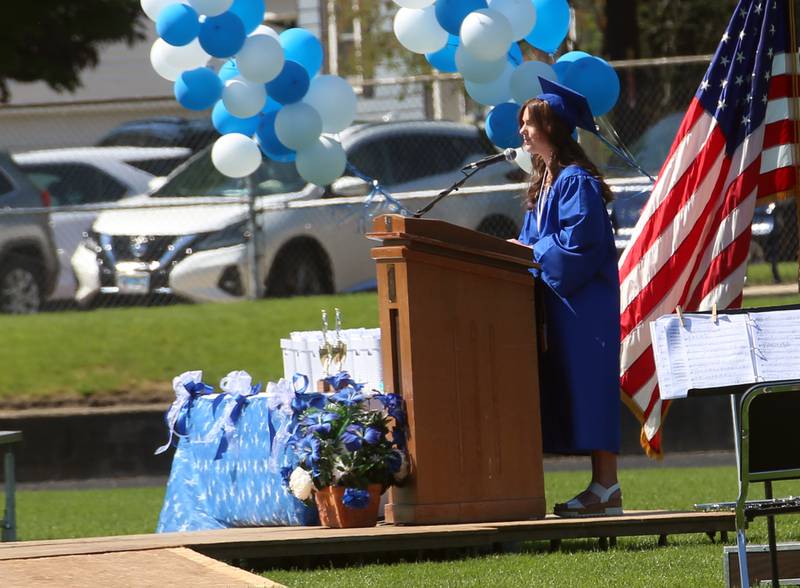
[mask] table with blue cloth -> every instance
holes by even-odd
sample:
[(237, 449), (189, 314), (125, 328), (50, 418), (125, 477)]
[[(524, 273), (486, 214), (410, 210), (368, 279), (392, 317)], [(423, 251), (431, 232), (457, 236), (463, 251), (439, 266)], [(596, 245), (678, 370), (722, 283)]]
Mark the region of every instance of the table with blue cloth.
[(200, 382), (201, 372), (186, 372), (172, 381), (177, 397), (167, 415), (170, 439), (158, 452), (164, 452), (176, 436), (178, 441), (156, 532), (187, 531), (252, 526), (293, 526), (318, 524), (317, 510), (294, 497), (290, 492), (286, 481), (287, 473), (297, 464), (293, 452), (287, 444), (294, 425), (294, 412), (291, 407), (294, 392), (288, 384), (282, 381), (266, 393), (258, 393), (258, 387), (251, 387), (249, 376), (238, 383), (247, 382), (244, 386), (229, 385), (224, 394), (213, 394), (210, 387)]

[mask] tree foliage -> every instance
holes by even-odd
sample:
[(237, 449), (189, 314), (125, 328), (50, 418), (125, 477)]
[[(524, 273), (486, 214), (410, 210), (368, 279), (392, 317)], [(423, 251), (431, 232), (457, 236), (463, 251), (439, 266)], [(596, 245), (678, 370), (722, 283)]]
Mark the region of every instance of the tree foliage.
[(9, 2), (4, 11), (4, 30), (0, 40), (0, 100), (7, 101), (9, 97), (8, 80), (24, 82), (44, 81), (57, 92), (73, 91), (81, 85), (80, 72), (88, 67), (95, 67), (98, 62), (98, 48), (106, 43), (126, 41), (129, 45), (144, 38), (142, 18), (139, 0), (30, 0), (18, 2)]

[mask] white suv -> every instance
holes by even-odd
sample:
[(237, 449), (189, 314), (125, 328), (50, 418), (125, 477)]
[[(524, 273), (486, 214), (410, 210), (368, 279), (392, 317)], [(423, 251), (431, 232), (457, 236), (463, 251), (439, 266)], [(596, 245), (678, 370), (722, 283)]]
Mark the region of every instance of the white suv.
[[(174, 295), (194, 301), (235, 300), (254, 295), (284, 296), (354, 291), (375, 287), (374, 265), (368, 252), (374, 244), (363, 237), (371, 214), (393, 210), (379, 194), (365, 204), (373, 185), (355, 177), (342, 177), (326, 190), (306, 183), (295, 171), (294, 163), (280, 163), (266, 159), (252, 176), (241, 180), (226, 178), (214, 170), (207, 149), (183, 165), (153, 194), (120, 201), (118, 209), (102, 213), (71, 259), (79, 284), (76, 300), (84, 305), (99, 295)], [(465, 165), (497, 151), (475, 126), (441, 122), (359, 124), (339, 134), (350, 164), (364, 176), (375, 179), (406, 208), (416, 211), (462, 175), (458, 171)], [(504, 237), (516, 236), (522, 213), (520, 171), (514, 164), (503, 162), (481, 171), (460, 190), (442, 201), (428, 216)]]

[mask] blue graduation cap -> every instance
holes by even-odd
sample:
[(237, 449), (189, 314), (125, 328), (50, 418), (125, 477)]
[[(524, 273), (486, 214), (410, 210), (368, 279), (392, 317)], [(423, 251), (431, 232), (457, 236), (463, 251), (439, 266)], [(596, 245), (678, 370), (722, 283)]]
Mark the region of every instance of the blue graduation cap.
[(568, 126), (571, 132), (576, 126), (596, 134), (597, 128), (586, 97), (579, 93), (553, 81), (539, 76), (540, 83), (543, 91), (537, 98), (545, 101)]
[(644, 175), (655, 181), (638, 163), (630, 152), (613, 144), (601, 134), (599, 128), (595, 123), (589, 104), (585, 96), (551, 80), (539, 76), (539, 79), (543, 92), (535, 98), (546, 101), (550, 107), (567, 125), (572, 133), (577, 127), (587, 130), (596, 136), (624, 161)]

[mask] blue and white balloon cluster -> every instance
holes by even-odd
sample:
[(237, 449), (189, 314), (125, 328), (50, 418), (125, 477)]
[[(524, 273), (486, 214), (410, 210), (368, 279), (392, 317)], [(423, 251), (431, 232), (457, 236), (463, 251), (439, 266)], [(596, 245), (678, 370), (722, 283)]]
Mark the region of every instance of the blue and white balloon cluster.
[[(323, 51), (319, 40), (306, 29), (294, 28), (279, 33), (262, 24), (265, 8), (264, 0), (141, 0), (143, 11), (154, 21), (160, 37), (151, 48), (151, 64), (161, 77), (174, 82), (174, 95), (181, 105), (190, 110), (212, 109), (212, 124), (223, 135), (212, 147), (212, 163), (224, 175), (235, 178), (246, 177), (257, 170), (264, 155), (276, 161), (294, 162), (300, 175), (310, 183), (328, 185), (345, 171), (346, 157), (340, 142), (322, 133), (338, 133), (353, 122), (356, 112), (356, 96), (348, 82), (338, 76), (318, 75), (323, 62)], [(217, 72), (208, 65), (212, 57), (226, 60)]]
[(394, 31), (400, 43), (412, 52), (424, 54), (431, 65), (439, 71), (460, 74), (464, 78), (466, 91), (477, 103), (493, 107), (486, 117), (486, 134), (500, 148), (519, 147), (522, 141), (518, 133), (517, 115), (521, 104), (542, 92), (539, 77), (556, 81), (586, 96), (594, 115), (599, 116), (609, 111), (618, 99), (620, 86), (617, 74), (609, 64), (600, 58), (576, 51), (565, 54), (552, 65), (538, 61), (524, 61), (517, 41), (524, 40), (539, 49), (552, 55), (561, 44), (569, 29), (570, 11), (566, 0), (394, 0), (400, 7), (394, 18)]

